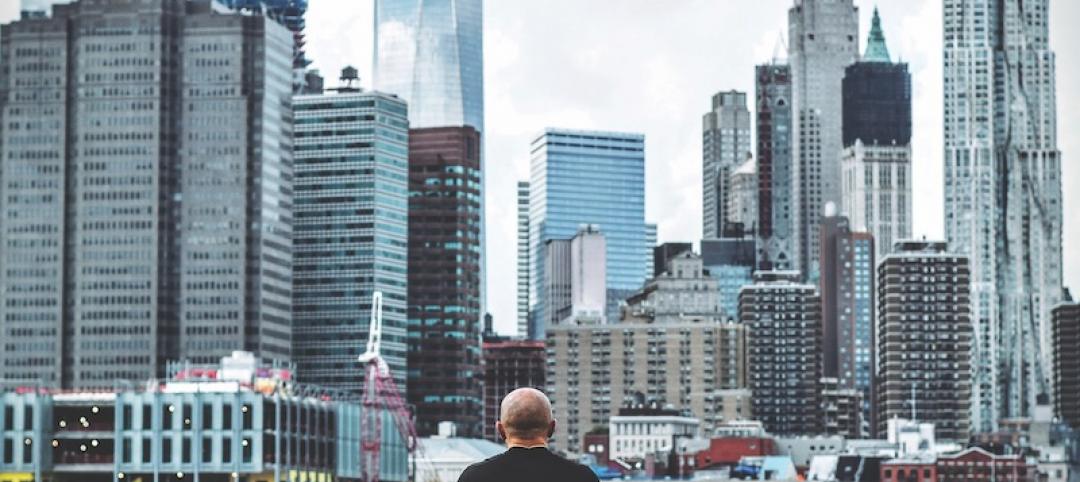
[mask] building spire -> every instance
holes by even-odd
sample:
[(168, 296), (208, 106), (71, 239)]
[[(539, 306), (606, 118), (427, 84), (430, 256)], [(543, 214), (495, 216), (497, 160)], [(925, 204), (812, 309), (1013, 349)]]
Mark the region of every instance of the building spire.
[(869, 34), (868, 43), (862, 60), (865, 62), (880, 62), (891, 63), (891, 59), (887, 47), (881, 24), (879, 13), (877, 8), (875, 7), (872, 21), (872, 25)]

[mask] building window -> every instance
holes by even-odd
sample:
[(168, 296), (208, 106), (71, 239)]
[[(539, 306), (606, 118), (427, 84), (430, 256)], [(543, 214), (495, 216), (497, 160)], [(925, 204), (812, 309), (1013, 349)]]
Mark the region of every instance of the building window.
[(172, 462), (172, 457), (173, 453), (172, 448), (172, 437), (166, 437), (162, 439), (162, 451), (161, 458), (162, 462), (167, 464)]
[(142, 430), (152, 430), (152, 406), (148, 405), (144, 405), (142, 411)]
[(213, 425), (213, 406), (210, 404), (203, 404), (202, 409), (202, 427), (204, 430), (208, 430), (212, 429)]
[(183, 413), (183, 428), (186, 429), (190, 428), (192, 424), (192, 417), (193, 409), (191, 404), (184, 403), (182, 411)]
[(221, 452), (222, 456), (222, 463), (227, 464), (232, 463), (232, 452), (233, 454), (232, 439), (229, 437), (224, 437), (222, 441), (222, 448)]
[(129, 430), (133, 428), (133, 407), (130, 405), (124, 405), (122, 409), (122, 428), (125, 430)]
[(147, 464), (151, 463), (152, 459), (152, 448), (151, 439), (145, 437), (142, 441), (142, 448), (141, 446), (142, 454), (142, 463)]
[(211, 463), (213, 458), (213, 443), (212, 439), (208, 437), (204, 437), (202, 440), (202, 463)]
[(173, 426), (173, 421), (175, 410), (176, 409), (175, 405), (168, 405), (162, 412), (162, 425), (163, 430), (172, 430)]
[(252, 429), (252, 406), (248, 404), (244, 404), (241, 408), (242, 416), (242, 429), (247, 430)]
[(222, 410), (222, 429), (227, 430), (232, 429), (232, 404), (224, 404)]
[(190, 437), (184, 437), (182, 440), (182, 446), (181, 463), (187, 464), (191, 463), (192, 457), (192, 441)]
[(242, 451), (242, 462), (249, 465), (252, 461), (252, 444), (251, 439), (246, 438), (241, 441)]

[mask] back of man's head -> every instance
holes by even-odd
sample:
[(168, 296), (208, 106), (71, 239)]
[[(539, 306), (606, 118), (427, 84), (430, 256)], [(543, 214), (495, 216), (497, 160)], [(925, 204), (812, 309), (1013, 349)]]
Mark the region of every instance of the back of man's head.
[(531, 388), (520, 388), (513, 391), (503, 399), (500, 409), (500, 419), (497, 425), (500, 434), (511, 444), (519, 443), (524, 444), (544, 444), (551, 435), (554, 429), (554, 421), (550, 402), (547, 396), (538, 390)]

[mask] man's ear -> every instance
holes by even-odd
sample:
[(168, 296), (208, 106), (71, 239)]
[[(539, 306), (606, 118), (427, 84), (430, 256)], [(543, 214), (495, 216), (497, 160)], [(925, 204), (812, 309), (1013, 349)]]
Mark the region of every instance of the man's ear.
[(495, 423), (495, 426), (497, 433), (501, 440), (506, 441), (507, 437), (504, 426), (503, 426), (502, 422), (497, 420)]
[(555, 431), (556, 425), (556, 420), (554, 419), (553, 418), (550, 424), (548, 433), (547, 437), (549, 438), (553, 437)]

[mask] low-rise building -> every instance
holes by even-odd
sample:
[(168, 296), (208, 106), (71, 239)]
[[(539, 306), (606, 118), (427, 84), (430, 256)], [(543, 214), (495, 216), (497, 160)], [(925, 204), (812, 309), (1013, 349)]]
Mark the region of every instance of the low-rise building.
[(921, 458), (917, 457), (893, 459), (883, 462), (880, 467), (880, 482), (938, 482), (937, 467), (935, 456), (929, 456)]
[(709, 439), (707, 447), (693, 454), (694, 466), (700, 470), (710, 470), (725, 467), (733, 467), (744, 457), (759, 457), (777, 455), (778, 451), (774, 439), (770, 437), (714, 437)]
[[(186, 476), (200, 475), (203, 480), (270, 482), (289, 475), (290, 480), (358, 480), (362, 473), (360, 425), (365, 409), (352, 395), (292, 383), (290, 370), (186, 369), (176, 365), (170, 381), (107, 391), (47, 392), (32, 390), (0, 393), (0, 473), (8, 480), (48, 480), (56, 482), (96, 480), (151, 480), (184, 482)], [(383, 412), (379, 475), (381, 480), (403, 481), (408, 480), (407, 449), (389, 414)]]
[(427, 437), (419, 439), (419, 448), (415, 462), (416, 474), (414, 481), (456, 481), (468, 466), (503, 453), (507, 447), (483, 439), (460, 438), (441, 436)]
[(1037, 466), (1030, 462), (1022, 455), (996, 455), (975, 446), (955, 454), (938, 456), (936, 464), (937, 480), (953, 481), (990, 482), (1004, 481), (1015, 482), (1036, 482), (1038, 478), (1038, 471)]
[(699, 436), (701, 421), (688, 414), (672, 408), (664, 408), (637, 406), (621, 408), (617, 415), (610, 418), (609, 427), (609, 457), (616, 459), (644, 459), (647, 454), (671, 451), (677, 438), (693, 439)]

